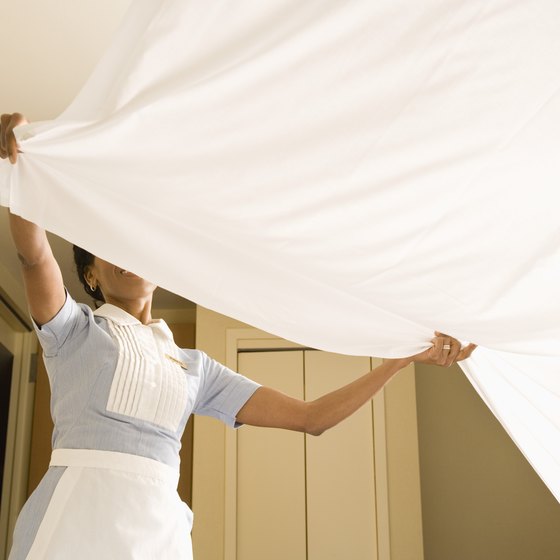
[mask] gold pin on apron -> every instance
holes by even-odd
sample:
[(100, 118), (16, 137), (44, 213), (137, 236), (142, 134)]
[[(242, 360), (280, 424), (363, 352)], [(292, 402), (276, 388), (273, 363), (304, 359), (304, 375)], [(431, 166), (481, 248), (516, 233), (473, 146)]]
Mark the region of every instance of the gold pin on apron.
[(186, 364), (180, 360), (168, 354), (165, 354), (165, 357), (169, 359), (180, 366), (182, 368), (186, 370), (188, 369), (187, 364)]

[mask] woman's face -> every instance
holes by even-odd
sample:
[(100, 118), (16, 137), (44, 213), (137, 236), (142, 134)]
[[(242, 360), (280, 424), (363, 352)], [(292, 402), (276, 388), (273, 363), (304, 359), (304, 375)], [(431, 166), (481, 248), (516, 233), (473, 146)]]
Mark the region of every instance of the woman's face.
[(86, 280), (93, 286), (99, 286), (107, 303), (111, 300), (129, 300), (144, 299), (152, 294), (157, 286), (132, 273), (99, 258), (95, 256), (93, 264), (89, 266), (86, 275)]

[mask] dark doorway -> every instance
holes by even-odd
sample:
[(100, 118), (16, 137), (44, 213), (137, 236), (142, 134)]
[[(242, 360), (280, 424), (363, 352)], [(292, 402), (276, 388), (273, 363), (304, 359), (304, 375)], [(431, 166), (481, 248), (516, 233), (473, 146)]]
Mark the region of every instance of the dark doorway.
[(0, 506), (2, 502), (2, 487), (5, 461), (7, 433), (12, 376), (13, 355), (0, 343)]

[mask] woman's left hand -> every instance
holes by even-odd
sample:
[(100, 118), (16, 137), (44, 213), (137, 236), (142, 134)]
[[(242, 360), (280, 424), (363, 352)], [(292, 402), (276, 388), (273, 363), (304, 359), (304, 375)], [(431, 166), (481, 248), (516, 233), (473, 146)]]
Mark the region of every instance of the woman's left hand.
[(462, 348), (461, 343), (457, 340), (447, 335), (437, 332), (432, 340), (433, 346), (423, 352), (412, 357), (413, 362), (449, 367), (455, 363), (463, 360), (469, 357), (477, 346), (474, 344), (470, 344)]

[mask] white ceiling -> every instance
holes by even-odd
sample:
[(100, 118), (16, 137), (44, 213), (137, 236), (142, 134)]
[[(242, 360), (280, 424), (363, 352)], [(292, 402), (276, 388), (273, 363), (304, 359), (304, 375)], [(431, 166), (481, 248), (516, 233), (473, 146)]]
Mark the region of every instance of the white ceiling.
[[(77, 93), (103, 52), (132, 0), (98, 0), (89, 2), (72, 0), (0, 0), (0, 12), (2, 16), (2, 40), (4, 51), (0, 61), (0, 113), (22, 112), (32, 121), (53, 119), (64, 110)], [(7, 218), (7, 210), (0, 211), (0, 283), (0, 287), (9, 292), (8, 285), (20, 284), (19, 264), (10, 239)], [(77, 280), (74, 270), (71, 245), (57, 236), (50, 236), (52, 247), (63, 272), (67, 287), (77, 300), (92, 303)], [(161, 309), (193, 308), (194, 304), (163, 290), (158, 290), (154, 298), (154, 307)], [(11, 296), (20, 308), (20, 299), (16, 294)]]

